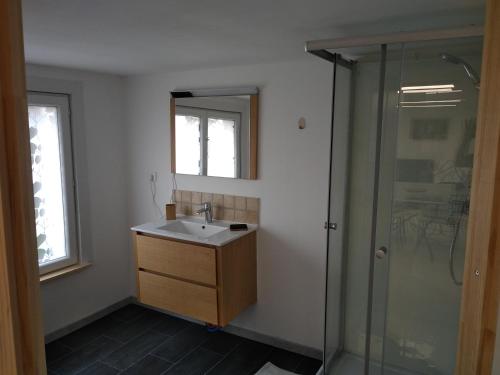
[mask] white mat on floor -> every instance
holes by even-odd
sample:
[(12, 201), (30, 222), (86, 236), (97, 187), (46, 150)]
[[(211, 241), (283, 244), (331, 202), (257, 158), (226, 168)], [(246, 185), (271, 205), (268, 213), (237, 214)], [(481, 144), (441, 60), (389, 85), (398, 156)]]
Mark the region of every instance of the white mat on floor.
[(254, 375), (296, 375), (296, 373), (291, 372), (281, 369), (278, 367), (269, 362), (268, 362)]

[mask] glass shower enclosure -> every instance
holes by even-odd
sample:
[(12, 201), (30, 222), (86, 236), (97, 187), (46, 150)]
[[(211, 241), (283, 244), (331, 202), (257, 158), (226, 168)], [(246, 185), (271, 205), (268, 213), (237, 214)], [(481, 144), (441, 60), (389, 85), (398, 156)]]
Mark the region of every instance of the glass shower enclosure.
[(346, 46), (341, 43), (334, 49), (307, 47), (310, 52), (331, 62), (333, 66), (333, 84), (329, 207), (327, 223), (327, 274), (323, 373), (332, 375), (395, 374), (452, 375), (454, 371), (458, 339), (461, 290), (473, 158), (482, 46), (480, 31), (472, 29), (453, 37), (452, 33), (442, 33), (423, 41), (416, 40)]

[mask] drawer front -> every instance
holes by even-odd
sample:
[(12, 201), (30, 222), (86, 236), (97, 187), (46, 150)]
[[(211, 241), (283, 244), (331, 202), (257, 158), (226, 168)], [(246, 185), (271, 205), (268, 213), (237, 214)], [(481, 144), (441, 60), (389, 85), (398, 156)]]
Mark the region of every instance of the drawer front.
[(142, 303), (150, 305), (184, 315), (216, 325), (218, 324), (217, 303), (217, 292), (215, 288), (195, 284), (163, 276), (142, 271), (139, 271), (139, 298)]
[(216, 256), (215, 249), (162, 239), (141, 235), (137, 235), (137, 253), (138, 267), (143, 269), (157, 272), (210, 285), (216, 285)]

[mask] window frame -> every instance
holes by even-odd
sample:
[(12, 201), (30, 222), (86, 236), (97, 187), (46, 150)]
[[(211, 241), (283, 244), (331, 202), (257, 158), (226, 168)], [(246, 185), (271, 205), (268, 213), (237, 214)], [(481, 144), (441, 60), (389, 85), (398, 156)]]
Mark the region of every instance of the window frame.
[[(241, 141), (240, 137), (241, 127), (241, 118), (242, 114), (239, 112), (219, 110), (210, 109), (177, 105), (175, 115), (187, 116), (191, 116), (200, 118), (200, 166), (198, 175), (210, 177), (231, 178), (240, 178), (241, 168)], [(235, 147), (234, 177), (226, 177), (222, 176), (208, 175), (208, 118), (217, 118), (230, 120), (234, 121), (235, 125), (234, 137), (235, 139), (234, 143)]]
[(67, 256), (41, 265), (39, 264), (39, 274), (44, 275), (79, 263), (80, 259), (79, 223), (77, 206), (76, 189), (73, 136), (71, 120), (71, 100), (70, 95), (61, 93), (53, 93), (33, 91), (27, 91), (27, 102), (28, 106), (39, 106), (56, 107), (58, 116), (58, 127), (62, 181), (62, 188), (66, 243)]

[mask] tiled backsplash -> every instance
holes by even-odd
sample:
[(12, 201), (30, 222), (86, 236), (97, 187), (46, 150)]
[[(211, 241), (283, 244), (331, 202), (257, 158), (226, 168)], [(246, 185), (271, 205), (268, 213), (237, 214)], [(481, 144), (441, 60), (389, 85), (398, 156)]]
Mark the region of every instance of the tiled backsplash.
[(212, 205), (213, 217), (217, 220), (223, 220), (241, 222), (245, 223), (258, 224), (259, 220), (260, 202), (260, 198), (236, 196), (231, 195), (179, 190), (174, 190), (177, 213), (188, 215), (193, 215), (197, 210), (201, 208), (201, 204), (209, 201)]

